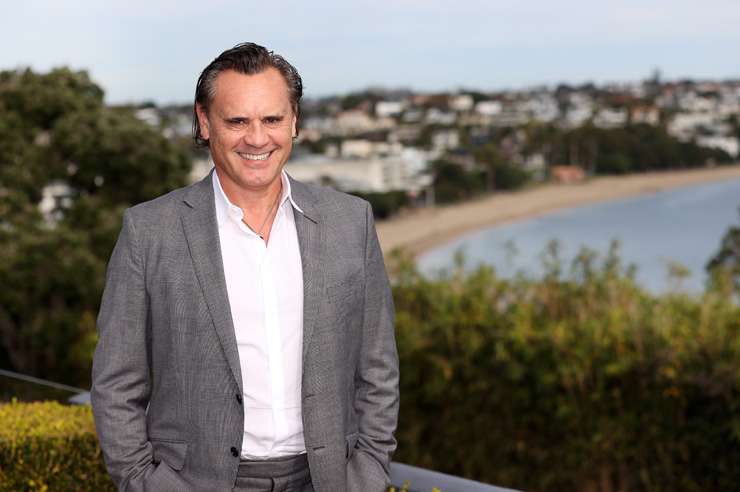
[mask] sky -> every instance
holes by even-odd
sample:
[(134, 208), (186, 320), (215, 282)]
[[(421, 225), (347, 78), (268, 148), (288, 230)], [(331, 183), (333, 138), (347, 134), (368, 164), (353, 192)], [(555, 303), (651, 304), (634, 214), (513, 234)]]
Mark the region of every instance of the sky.
[(369, 87), (406, 88), (421, 91), (454, 90), (460, 88), (483, 90), (521, 89), (542, 85), (640, 81), (659, 68), (664, 79), (740, 79), (740, 3), (736, 0), (632, 0), (610, 1), (578, 0), (374, 0), (253, 1), (249, 0), (25, 0), (21, 2), (7, 0), (0, 21), (0, 71), (28, 66), (40, 72), (62, 65), (88, 72), (105, 91), (107, 103), (154, 101), (159, 104), (191, 102), (198, 75), (219, 53), (243, 41), (257, 42), (282, 55), (300, 70), (307, 97), (343, 94)]

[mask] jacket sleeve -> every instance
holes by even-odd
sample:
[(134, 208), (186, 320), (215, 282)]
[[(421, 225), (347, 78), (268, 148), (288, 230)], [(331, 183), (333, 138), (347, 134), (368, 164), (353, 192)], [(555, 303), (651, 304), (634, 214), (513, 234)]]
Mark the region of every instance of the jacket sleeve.
[(389, 482), (390, 460), (396, 446), (394, 435), (397, 423), (399, 404), (399, 368), (394, 329), (394, 310), (392, 294), (374, 224), (372, 211), (368, 203), (366, 212), (365, 291), (364, 312), (359, 363), (356, 375), (355, 409), (359, 423), (359, 435), (356, 447), (348, 464), (347, 475), (348, 491), (384, 491)]
[(144, 478), (154, 471), (152, 447), (148, 439), (146, 420), (146, 410), (151, 390), (148, 339), (148, 298), (145, 282), (145, 264), (130, 209), (124, 215), (122, 229), (108, 265), (106, 283), (98, 317), (98, 341), (93, 360), (91, 400), (99, 441), (109, 473), (119, 490), (142, 491)]

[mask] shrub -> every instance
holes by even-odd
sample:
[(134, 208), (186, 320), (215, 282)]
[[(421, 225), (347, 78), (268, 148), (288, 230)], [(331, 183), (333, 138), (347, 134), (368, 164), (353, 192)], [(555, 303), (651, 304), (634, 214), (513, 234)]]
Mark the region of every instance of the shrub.
[(635, 284), (630, 269), (621, 265), (615, 249), (601, 262), (592, 251), (583, 251), (569, 270), (551, 254), (544, 279), (500, 278), (490, 267), (467, 270), (462, 262), (445, 275), (425, 278), (403, 257), (391, 263), (397, 314), (397, 337), (401, 368), (401, 404), (396, 461), (521, 490), (626, 491), (735, 490), (740, 479), (740, 308), (733, 300), (732, 283), (717, 283), (700, 296), (689, 296), (678, 291), (654, 297)]
[(0, 406), (0, 491), (115, 491), (114, 487), (105, 469), (98, 443), (90, 407), (82, 406), (67, 406), (54, 402), (21, 403), (13, 401)]

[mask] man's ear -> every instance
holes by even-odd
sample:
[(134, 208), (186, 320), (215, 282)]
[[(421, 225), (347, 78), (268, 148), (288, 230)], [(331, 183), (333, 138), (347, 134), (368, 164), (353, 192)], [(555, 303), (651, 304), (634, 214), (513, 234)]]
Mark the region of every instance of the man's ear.
[(296, 138), (298, 134), (297, 129), (297, 116), (295, 115), (293, 115), (292, 120), (292, 137), (295, 138)]
[(202, 106), (198, 103), (196, 103), (196, 112), (200, 128), (200, 132), (201, 136), (204, 140), (208, 140), (210, 132), (208, 117), (206, 112)]

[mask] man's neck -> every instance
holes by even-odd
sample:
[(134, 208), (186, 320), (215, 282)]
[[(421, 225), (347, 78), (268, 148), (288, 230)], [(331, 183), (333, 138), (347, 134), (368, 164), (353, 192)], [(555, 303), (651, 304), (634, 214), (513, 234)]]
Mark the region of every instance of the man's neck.
[(219, 182), (224, 193), (230, 202), (242, 209), (245, 215), (256, 216), (262, 217), (272, 209), (274, 204), (282, 194), (282, 177), (280, 174), (268, 187), (260, 189), (246, 189), (236, 186), (229, 180), (222, 178), (221, 174), (218, 174)]

